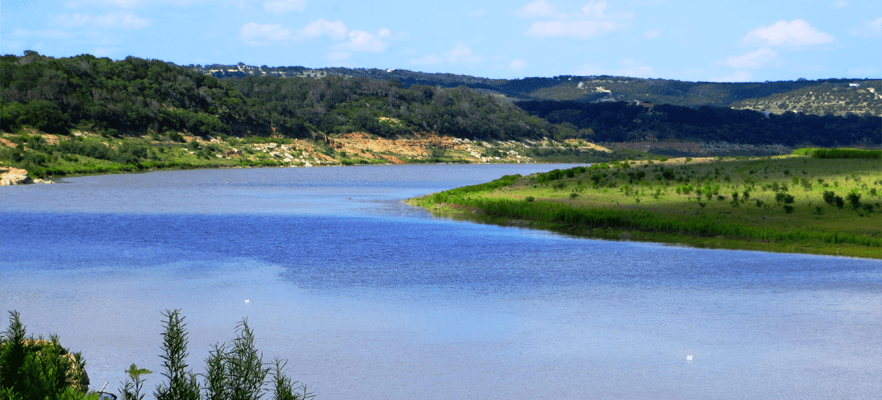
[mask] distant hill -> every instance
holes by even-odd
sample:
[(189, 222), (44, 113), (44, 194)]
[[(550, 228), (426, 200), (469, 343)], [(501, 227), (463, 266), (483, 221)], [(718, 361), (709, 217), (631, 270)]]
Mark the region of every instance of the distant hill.
[[(659, 104), (667, 104), (691, 107), (710, 106), (725, 107), (734, 103), (763, 98), (826, 84), (835, 87), (848, 87), (848, 84), (879, 85), (869, 80), (839, 79), (782, 81), (757, 83), (716, 83), (606, 76), (559, 76), (547, 78), (537, 77), (518, 79), (493, 79), (454, 74), (418, 72), (400, 69), (369, 69), (285, 67), (250, 66), (241, 63), (236, 65), (190, 65), (186, 67), (196, 72), (222, 78), (256, 76), (299, 77), (321, 77), (331, 75), (386, 80), (396, 79), (406, 87), (413, 85), (427, 85), (445, 87), (467, 86), (480, 92), (505, 97), (515, 101), (528, 100), (546, 100), (591, 102), (630, 101), (637, 100)], [(820, 103), (817, 107), (800, 110), (806, 113), (822, 115), (827, 113), (839, 115), (831, 109), (835, 104)], [(751, 108), (739, 103), (739, 108)]]
[(723, 142), (739, 144), (802, 146), (807, 145), (833, 147), (850, 145), (875, 146), (882, 144), (882, 118), (875, 116), (857, 116), (809, 115), (802, 113), (764, 114), (748, 110), (736, 110), (726, 107), (714, 107), (706, 106), (695, 108), (670, 105), (639, 105), (623, 102), (583, 103), (570, 101), (525, 101), (517, 103), (523, 109), (554, 124), (569, 125), (574, 130), (594, 132), (589, 139), (594, 142), (665, 141)]
[(882, 116), (882, 80), (866, 81), (828, 82), (783, 93), (778, 93), (765, 97), (742, 100), (731, 104), (731, 108), (761, 111), (766, 111), (776, 114), (781, 114), (788, 111), (819, 115), (827, 114), (841, 116), (849, 114)]

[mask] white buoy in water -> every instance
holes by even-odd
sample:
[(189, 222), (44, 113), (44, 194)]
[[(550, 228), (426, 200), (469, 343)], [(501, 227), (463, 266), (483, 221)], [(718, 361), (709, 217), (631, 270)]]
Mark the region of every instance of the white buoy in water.
[(692, 361), (693, 359), (693, 355), (687, 355), (687, 361)]

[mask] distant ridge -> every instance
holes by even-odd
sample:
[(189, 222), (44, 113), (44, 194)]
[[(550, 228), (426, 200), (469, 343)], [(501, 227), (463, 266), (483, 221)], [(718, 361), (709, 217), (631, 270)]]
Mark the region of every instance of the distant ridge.
[(741, 109), (749, 109), (757, 111), (766, 111), (777, 114), (781, 114), (785, 112), (801, 112), (807, 114), (844, 116), (851, 114), (866, 116), (882, 116), (882, 80), (871, 81), (825, 82), (819, 85), (811, 86), (788, 92), (774, 94), (766, 97), (747, 99), (731, 104), (732, 108)]
[[(560, 100), (586, 102), (629, 101), (637, 100), (659, 104), (667, 104), (691, 107), (709, 106), (728, 107), (736, 103), (738, 108), (757, 109), (744, 101), (763, 98), (826, 84), (836, 87), (846, 87), (853, 83), (863, 84), (879, 82), (867, 79), (835, 79), (732, 83), (692, 82), (662, 79), (654, 79), (608, 76), (582, 76), (566, 75), (551, 77), (534, 77), (518, 79), (494, 79), (455, 74), (418, 72), (401, 69), (355, 69), (338, 67), (314, 69), (300, 66), (283, 67), (252, 66), (241, 63), (234, 65), (192, 65), (184, 66), (194, 71), (221, 79), (251, 76), (303, 77), (316, 78), (329, 75), (386, 80), (396, 79), (407, 87), (414, 85), (428, 85), (444, 87), (466, 86), (484, 93), (507, 98), (514, 101), (529, 100)], [(829, 114), (842, 115), (824, 106), (804, 107), (801, 112), (820, 115)]]

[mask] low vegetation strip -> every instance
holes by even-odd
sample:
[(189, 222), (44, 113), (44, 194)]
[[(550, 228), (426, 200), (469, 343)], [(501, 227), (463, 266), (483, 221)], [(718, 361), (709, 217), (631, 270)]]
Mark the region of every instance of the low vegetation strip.
[(806, 155), (818, 158), (847, 159), (857, 158), (860, 159), (882, 159), (882, 150), (849, 149), (834, 149), (812, 148), (795, 149), (794, 154), (801, 155)]
[(634, 162), (630, 161), (577, 167), (524, 177), (507, 176), (495, 181), (433, 194), (412, 202), (443, 214), (465, 215), (469, 218), (505, 224), (515, 221), (567, 233), (606, 238), (621, 237), (639, 240), (684, 243), (701, 246), (826, 254), (841, 254), (882, 259), (882, 226), (878, 223), (882, 208), (882, 172), (876, 159), (860, 158), (833, 159), (795, 155), (777, 158), (679, 159)]

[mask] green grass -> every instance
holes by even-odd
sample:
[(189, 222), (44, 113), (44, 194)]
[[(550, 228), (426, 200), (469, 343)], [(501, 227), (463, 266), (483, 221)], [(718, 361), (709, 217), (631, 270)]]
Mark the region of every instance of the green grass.
[(692, 246), (822, 254), (837, 254), (882, 259), (882, 163), (875, 159), (857, 158), (838, 159), (784, 156), (772, 158), (697, 159), (687, 164), (681, 159), (647, 162), (615, 162), (514, 178), (506, 177), (494, 182), (429, 195), (411, 202), (442, 214), (504, 224), (515, 222), (577, 235), (687, 244)]

